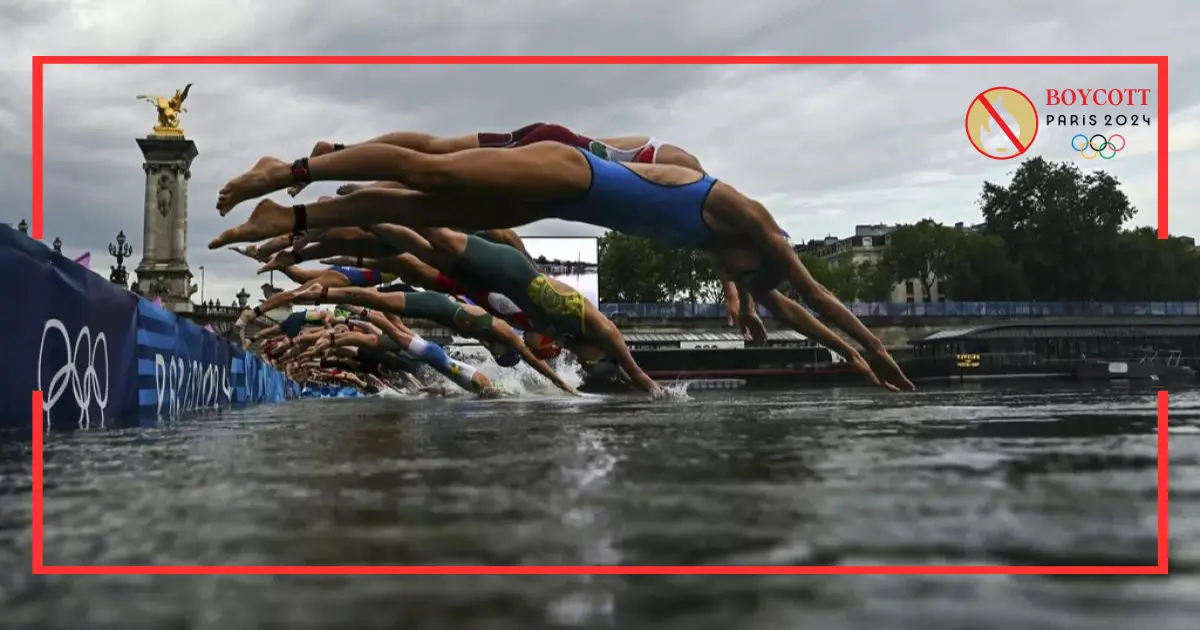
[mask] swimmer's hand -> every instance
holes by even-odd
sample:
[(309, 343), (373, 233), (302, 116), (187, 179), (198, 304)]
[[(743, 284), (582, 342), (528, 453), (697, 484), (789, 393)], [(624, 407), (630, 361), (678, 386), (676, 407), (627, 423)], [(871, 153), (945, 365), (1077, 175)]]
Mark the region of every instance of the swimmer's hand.
[(872, 368), (869, 362), (859, 353), (855, 352), (852, 356), (846, 358), (849, 363), (861, 374), (869, 380), (873, 385), (887, 389), (893, 392), (900, 391), (897, 387), (881, 380)]
[(342, 196), (351, 194), (365, 187), (363, 184), (353, 184), (349, 183), (339, 186), (336, 190), (337, 195)]
[(768, 336), (763, 322), (756, 312), (750, 311), (738, 314), (738, 321), (741, 328), (743, 337), (757, 344), (766, 344)]
[(883, 386), (891, 391), (915, 391), (915, 386), (906, 376), (900, 367), (885, 349), (881, 348), (875, 350), (867, 350), (866, 359), (878, 380), (882, 382)]
[(504, 394), (503, 390), (496, 386), (482, 388), (478, 393), (478, 397), (482, 399), (496, 399), (501, 398)]

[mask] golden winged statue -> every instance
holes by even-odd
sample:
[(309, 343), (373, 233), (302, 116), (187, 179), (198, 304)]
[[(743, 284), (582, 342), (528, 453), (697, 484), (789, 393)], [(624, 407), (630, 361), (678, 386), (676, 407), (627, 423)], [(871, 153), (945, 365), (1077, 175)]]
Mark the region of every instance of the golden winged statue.
[(187, 111), (183, 105), (193, 84), (189, 83), (181, 90), (176, 90), (173, 96), (169, 98), (161, 96), (145, 95), (137, 95), (137, 99), (147, 101), (156, 107), (158, 118), (158, 123), (154, 128), (155, 133), (161, 135), (183, 135), (183, 131), (179, 126), (180, 114)]

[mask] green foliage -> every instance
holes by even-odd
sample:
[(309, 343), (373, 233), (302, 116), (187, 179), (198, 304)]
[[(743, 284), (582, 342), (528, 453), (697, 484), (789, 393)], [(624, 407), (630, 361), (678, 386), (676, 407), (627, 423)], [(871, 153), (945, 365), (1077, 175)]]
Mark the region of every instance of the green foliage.
[(704, 252), (665, 248), (643, 238), (610, 231), (601, 238), (599, 244), (599, 294), (602, 302), (662, 302), (689, 301), (699, 303), (720, 302), (722, 294), (721, 284), (710, 259)]

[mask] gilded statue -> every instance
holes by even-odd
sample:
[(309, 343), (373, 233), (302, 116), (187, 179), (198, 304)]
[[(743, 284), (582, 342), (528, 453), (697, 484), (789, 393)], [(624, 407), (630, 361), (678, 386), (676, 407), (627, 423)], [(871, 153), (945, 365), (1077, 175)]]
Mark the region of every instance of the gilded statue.
[(154, 128), (155, 133), (162, 135), (183, 135), (183, 131), (179, 126), (180, 114), (188, 111), (182, 106), (193, 84), (188, 83), (181, 91), (177, 89), (172, 97), (168, 97), (148, 95), (138, 95), (137, 99), (147, 101), (156, 107), (158, 119), (158, 123)]

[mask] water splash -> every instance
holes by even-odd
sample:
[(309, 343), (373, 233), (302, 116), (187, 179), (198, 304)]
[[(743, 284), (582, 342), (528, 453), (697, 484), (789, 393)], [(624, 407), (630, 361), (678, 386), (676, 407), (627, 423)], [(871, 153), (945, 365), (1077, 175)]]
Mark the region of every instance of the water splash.
[[(573, 399), (570, 395), (560, 390), (530, 366), (522, 362), (510, 368), (502, 367), (496, 364), (487, 350), (479, 346), (460, 346), (449, 350), (452, 356), (473, 366), (487, 377), (506, 397), (533, 398), (550, 398)], [(570, 386), (577, 388), (583, 383), (581, 367), (564, 353), (547, 363)], [(429, 370), (431, 376), (422, 379), (428, 382), (449, 382), (443, 376)]]
[(664, 394), (661, 399), (668, 402), (683, 402), (692, 400), (688, 393), (689, 388), (694, 384), (694, 381), (678, 381), (664, 385)]

